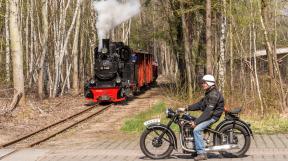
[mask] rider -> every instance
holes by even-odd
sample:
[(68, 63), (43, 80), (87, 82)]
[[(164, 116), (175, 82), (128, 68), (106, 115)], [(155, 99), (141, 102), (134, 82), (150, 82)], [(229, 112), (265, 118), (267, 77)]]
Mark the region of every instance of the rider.
[(205, 91), (205, 97), (203, 98), (197, 103), (190, 105), (188, 105), (186, 109), (184, 108), (180, 108), (180, 110), (184, 110), (193, 111), (200, 110), (204, 112), (198, 118), (191, 122), (192, 129), (193, 128), (194, 128), (193, 133), (195, 141), (195, 145), (197, 153), (197, 156), (193, 159), (196, 161), (202, 160), (206, 160), (207, 156), (202, 135), (203, 130), (209, 126), (217, 121), (221, 116), (224, 110), (224, 99), (222, 95), (216, 87), (215, 83), (215, 79), (214, 76), (210, 75), (205, 75), (201, 80), (201, 85), (202, 87)]

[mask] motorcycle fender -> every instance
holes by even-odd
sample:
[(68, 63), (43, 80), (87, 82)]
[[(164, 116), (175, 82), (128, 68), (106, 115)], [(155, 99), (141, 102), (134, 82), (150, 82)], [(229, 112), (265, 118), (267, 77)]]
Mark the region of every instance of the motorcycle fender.
[(177, 139), (175, 134), (171, 129), (164, 125), (160, 124), (161, 125), (152, 125), (147, 127), (147, 129), (151, 130), (155, 128), (159, 128), (164, 129), (170, 134), (171, 134), (173, 141), (173, 145), (175, 150), (177, 150), (178, 149), (177, 144)]
[[(249, 135), (253, 137), (253, 134), (249, 124), (248, 124), (245, 122), (241, 120), (235, 120), (235, 125), (236, 124), (241, 126), (247, 130)], [(227, 120), (229, 121), (224, 121), (217, 125), (218, 126), (214, 129), (217, 131), (218, 131), (222, 128), (227, 125), (232, 124), (234, 123), (234, 120)]]
[(246, 130), (250, 133), (248, 134), (254, 138), (253, 133), (250, 127), (251, 125), (241, 120), (237, 120), (245, 126), (243, 127), (247, 129)]

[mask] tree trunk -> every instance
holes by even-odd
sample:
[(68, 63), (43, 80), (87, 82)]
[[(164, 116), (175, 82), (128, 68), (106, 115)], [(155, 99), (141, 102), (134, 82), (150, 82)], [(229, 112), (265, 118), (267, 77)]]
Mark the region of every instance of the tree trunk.
[(256, 83), (255, 81), (257, 90), (258, 97), (260, 102), (261, 112), (262, 118), (264, 115), (264, 109), (262, 97), (261, 91), (260, 87), (259, 82), (257, 71), (257, 61), (255, 53), (256, 53), (256, 33), (255, 26), (253, 23), (253, 51), (254, 55), (253, 53), (254, 67), (254, 72)]
[(31, 88), (33, 80), (33, 74), (34, 58), (34, 51), (35, 41), (34, 37), (35, 33), (34, 20), (34, 1), (32, 0), (30, 0), (30, 12), (29, 10), (30, 16), (30, 21), (31, 19), (30, 24), (30, 52), (29, 50), (30, 59), (25, 60), (30, 63), (29, 64), (28, 66), (29, 66), (28, 74), (27, 78), (28, 76), (28, 87)]
[(84, 39), (84, 34), (82, 31), (80, 34), (80, 43), (79, 48), (80, 46), (80, 51), (79, 56), (80, 54), (79, 59), (79, 65), (80, 81), (83, 83), (85, 80), (85, 75), (86, 69), (85, 71), (86, 66), (84, 64), (84, 52), (86, 51), (83, 51), (83, 45), (85, 40)]
[(221, 17), (221, 28), (220, 45), (220, 53), (218, 77), (218, 85), (220, 90), (222, 91), (224, 90), (225, 78), (226, 67), (225, 54), (226, 36), (226, 23), (227, 25), (226, 16), (226, 0), (222, 0), (223, 9)]
[(73, 44), (72, 54), (73, 58), (73, 82), (72, 87), (74, 91), (75, 94), (78, 94), (79, 92), (79, 64), (78, 60), (79, 58), (78, 54), (79, 54), (78, 50), (79, 46), (79, 40), (80, 24), (81, 10), (80, 8), (78, 15), (76, 24), (75, 33)]
[(209, 74), (213, 74), (212, 63), (212, 50), (211, 33), (211, 0), (206, 0), (206, 73)]
[(9, 20), (10, 40), (11, 48), (13, 64), (13, 79), (14, 89), (17, 91), (13, 94), (17, 94), (19, 92), (23, 94), (23, 96), (20, 102), (20, 105), (24, 105), (25, 103), (24, 81), (23, 66), (23, 54), (21, 40), (19, 26), (17, 19), (18, 8), (19, 4), (18, 0), (11, 0), (9, 1), (10, 11)]
[(11, 78), (10, 73), (10, 42), (9, 25), (9, 5), (8, 1), (6, 1), (6, 5), (5, 20), (5, 50), (6, 56), (5, 60), (6, 60), (5, 64), (6, 72), (5, 71), (6, 77), (6, 82), (10, 82), (10, 76)]
[(230, 0), (229, 8), (230, 16), (229, 31), (229, 42), (230, 62), (229, 64), (230, 68), (230, 92), (233, 93), (234, 87), (234, 73), (233, 75), (234, 62), (233, 47), (233, 33), (232, 18), (233, 20), (232, 11), (232, 0)]
[[(191, 64), (190, 60), (191, 52), (190, 47), (191, 45), (189, 41), (189, 30), (186, 18), (186, 14), (182, 14), (181, 18), (182, 20), (183, 39), (184, 43), (184, 53), (186, 68), (186, 72), (187, 86), (188, 92), (187, 90), (188, 98), (191, 99), (192, 99), (193, 93), (192, 80), (192, 76), (190, 62)], [(182, 10), (184, 7), (183, 2), (180, 2)]]
[(268, 61), (268, 70), (270, 78), (271, 79), (275, 78), (274, 77), (273, 66), (273, 53), (271, 44), (269, 38), (268, 32), (266, 27), (267, 19), (267, 13), (268, 1), (266, 0), (261, 0), (260, 11), (261, 14), (260, 19), (262, 29), (264, 33), (264, 37), (265, 45)]
[(49, 30), (48, 17), (48, 1), (46, 0), (42, 0), (42, 5), (43, 3), (42, 10), (42, 20), (43, 26), (42, 24), (43, 34), (43, 49), (42, 54), (40, 59), (38, 80), (38, 95), (40, 99), (43, 99), (44, 97), (44, 76), (45, 70), (48, 70), (45, 67), (46, 56), (48, 48), (48, 34)]
[(262, 98), (261, 91), (260, 87), (259, 82), (257, 71), (257, 65), (256, 52), (257, 47), (256, 46), (256, 31), (254, 21), (253, 23), (253, 27), (252, 25), (253, 33), (253, 54), (254, 66), (254, 70), (255, 80), (258, 96), (260, 103), (261, 111), (261, 115), (263, 118), (264, 114), (264, 109), (263, 102)]

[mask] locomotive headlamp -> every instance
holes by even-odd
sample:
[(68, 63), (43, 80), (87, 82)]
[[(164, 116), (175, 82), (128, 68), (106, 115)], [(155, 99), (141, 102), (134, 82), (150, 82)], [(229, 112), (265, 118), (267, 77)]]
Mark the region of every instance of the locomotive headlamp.
[(102, 48), (102, 51), (101, 52), (105, 54), (109, 53), (108, 52), (108, 49), (106, 48)]
[(116, 82), (117, 83), (121, 83), (121, 78), (118, 76), (117, 75)]
[(94, 79), (91, 79), (90, 82), (90, 84), (95, 84), (95, 83)]

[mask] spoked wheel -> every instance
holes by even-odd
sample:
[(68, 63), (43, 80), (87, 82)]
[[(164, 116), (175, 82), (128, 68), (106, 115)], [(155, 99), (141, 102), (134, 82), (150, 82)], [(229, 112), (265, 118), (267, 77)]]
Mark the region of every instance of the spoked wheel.
[(219, 145), (230, 144), (239, 146), (237, 148), (221, 152), (219, 153), (221, 154), (225, 157), (241, 157), (245, 155), (245, 154), (248, 150), (250, 146), (251, 140), (250, 136), (247, 130), (241, 126), (237, 125), (234, 126), (234, 128), (232, 124), (230, 125), (228, 125), (222, 128), (219, 132), (225, 134), (224, 136), (217, 136), (215, 141), (215, 145)]
[(148, 157), (152, 159), (160, 159), (168, 157), (172, 152), (174, 147), (173, 146), (173, 136), (162, 128), (154, 128), (152, 129), (146, 129), (141, 136), (140, 141), (140, 147), (142, 152)]

